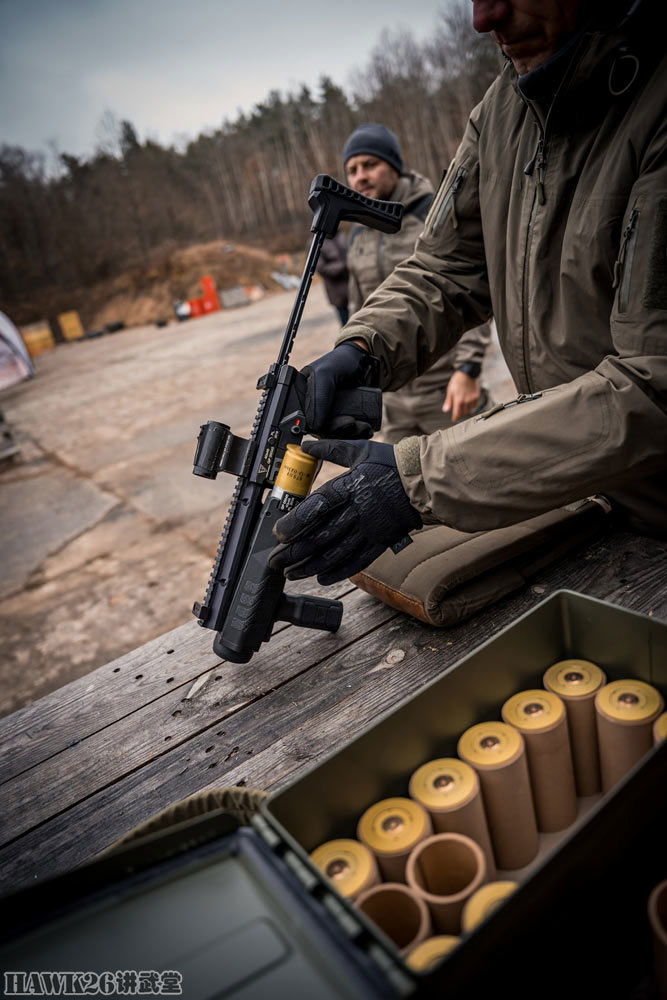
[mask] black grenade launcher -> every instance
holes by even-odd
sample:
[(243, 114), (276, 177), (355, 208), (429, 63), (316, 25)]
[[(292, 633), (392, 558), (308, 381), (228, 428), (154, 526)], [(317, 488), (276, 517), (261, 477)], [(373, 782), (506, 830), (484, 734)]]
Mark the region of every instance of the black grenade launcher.
[[(210, 421), (200, 427), (193, 472), (211, 480), (224, 471), (238, 477), (204, 601), (192, 607), (200, 625), (218, 632), (213, 645), (216, 655), (234, 663), (245, 663), (270, 638), (275, 621), (334, 632), (342, 620), (342, 603), (334, 600), (284, 594), (284, 573), (269, 569), (268, 557), (276, 542), (273, 532), (274, 523), (306, 495), (314, 473), (307, 464), (315, 462), (298, 448), (307, 429), (304, 411), (306, 377), (287, 364), (324, 239), (335, 235), (341, 221), (353, 221), (389, 234), (399, 231), (404, 207), (399, 203), (371, 199), (349, 189), (327, 175), (318, 175), (311, 184), (308, 203), (313, 212), (311, 231), (313, 235), (299, 287), (277, 360), (256, 384), (262, 393), (249, 440), (235, 436), (226, 424)], [(367, 422), (376, 431), (381, 423), (381, 390), (367, 386), (338, 393), (336, 412)]]

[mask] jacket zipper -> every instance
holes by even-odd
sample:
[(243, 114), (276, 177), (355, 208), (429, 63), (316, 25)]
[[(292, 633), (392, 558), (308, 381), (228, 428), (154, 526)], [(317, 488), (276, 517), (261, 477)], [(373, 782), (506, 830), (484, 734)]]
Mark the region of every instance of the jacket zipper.
[(538, 143), (537, 151), (533, 157), (525, 167), (523, 173), (531, 177), (537, 168), (536, 188), (537, 200), (540, 205), (544, 205), (546, 201), (546, 197), (544, 185), (544, 174), (546, 166), (546, 160), (544, 140), (544, 134), (541, 134)]
[(460, 166), (457, 170), (453, 181), (446, 193), (435, 217), (430, 232), (434, 234), (450, 209), (451, 215), (452, 225), (454, 229), (458, 228), (458, 220), (455, 209), (455, 202), (456, 196), (465, 182), (468, 172), (465, 167)]
[(529, 335), (530, 320), (529, 313), (529, 297), (530, 257), (535, 217), (539, 206), (543, 206), (546, 201), (544, 182), (544, 177), (546, 166), (546, 128), (548, 123), (550, 110), (543, 125), (539, 116), (527, 102), (536, 121), (540, 133), (536, 153), (523, 170), (526, 175), (531, 176), (537, 170), (536, 181), (528, 223), (526, 242), (522, 273), (522, 324), (523, 328), (522, 343), (522, 354), (525, 383), (529, 393), (534, 392), (530, 376)]
[(522, 94), (522, 99), (537, 124), (539, 131), (537, 150), (534, 156), (523, 170), (530, 177), (536, 169), (536, 183), (528, 223), (525, 253), (522, 272), (522, 354), (525, 382), (531, 399), (534, 388), (530, 377), (529, 324), (529, 295), (530, 257), (535, 217), (539, 206), (543, 206), (546, 202), (545, 177), (547, 161), (547, 138), (550, 120), (561, 93), (571, 77), (580, 54), (582, 46), (581, 41), (572, 55), (568, 66), (557, 88), (543, 121), (538, 108)]
[(621, 313), (627, 310), (629, 298), (630, 283), (639, 215), (639, 211), (633, 207), (623, 233), (618, 257), (614, 265), (613, 289), (619, 288), (618, 297), (618, 312)]
[(484, 420), (501, 411), (508, 408), (525, 402), (532, 401), (539, 398), (543, 395), (542, 391), (534, 393), (521, 393), (513, 400), (503, 403), (498, 403), (490, 409), (486, 411), (476, 418), (477, 422)]
[(525, 383), (531, 394), (533, 389), (530, 376), (529, 339), (529, 327), (530, 323), (529, 310), (529, 297), (528, 293), (530, 258), (534, 221), (538, 203), (537, 191), (535, 189), (529, 218), (523, 266), (522, 285), (522, 323), (523, 327), (522, 346), (522, 353)]

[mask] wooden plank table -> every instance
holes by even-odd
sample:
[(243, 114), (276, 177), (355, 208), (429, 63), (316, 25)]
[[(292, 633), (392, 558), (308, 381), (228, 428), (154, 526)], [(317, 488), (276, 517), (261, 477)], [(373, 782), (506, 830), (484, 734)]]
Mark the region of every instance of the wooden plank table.
[[(344, 600), (344, 622), (335, 636), (283, 625), (248, 665), (234, 665), (219, 660), (212, 651), (213, 633), (198, 626), (194, 620), (0, 720), (0, 892), (5, 893), (81, 864), (166, 806), (200, 790), (237, 784), (277, 791), (414, 692), (555, 591), (564, 587), (667, 621), (667, 543), (626, 533), (609, 536), (555, 565), (531, 584), (454, 629), (434, 629), (389, 608), (347, 583), (325, 589), (311, 583), (309, 591)], [(303, 584), (289, 585), (293, 594), (306, 589)]]

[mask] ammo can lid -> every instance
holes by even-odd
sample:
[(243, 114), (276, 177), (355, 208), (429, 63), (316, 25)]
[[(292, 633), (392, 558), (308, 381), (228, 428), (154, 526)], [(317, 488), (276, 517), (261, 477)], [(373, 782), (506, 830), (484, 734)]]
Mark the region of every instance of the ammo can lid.
[(565, 715), (565, 709), (563, 701), (555, 693), (538, 689), (531, 689), (513, 695), (502, 705), (502, 717), (505, 722), (527, 733), (535, 733), (547, 731), (559, 724)]
[(599, 666), (590, 661), (578, 659), (565, 659), (554, 664), (544, 673), (543, 682), (547, 689), (565, 699), (574, 699), (591, 695), (606, 683), (606, 676)]
[(382, 800), (370, 806), (362, 815), (358, 823), (357, 836), (373, 851), (379, 855), (393, 855), (408, 851), (426, 835), (430, 832), (431, 826), (428, 814), (418, 802), (402, 797), (395, 797)]
[(663, 710), (664, 702), (660, 692), (654, 687), (640, 680), (628, 679), (610, 682), (598, 692), (595, 699), (595, 705), (600, 714), (613, 721), (619, 721), (629, 725), (647, 723), (656, 718)]
[(459, 936), (441, 935), (427, 939), (416, 946), (411, 952), (406, 960), (408, 966), (415, 971), (425, 971), (431, 968), (442, 957), (450, 952), (458, 945), (460, 940)]
[(428, 809), (436, 812), (447, 811), (461, 807), (474, 797), (479, 787), (479, 780), (473, 768), (468, 764), (456, 758), (440, 758), (428, 762), (417, 769), (410, 778), (409, 788), (410, 796)]
[(471, 931), (486, 919), (495, 908), (518, 888), (518, 882), (504, 880), (491, 882), (483, 886), (472, 895), (465, 905), (462, 914), (462, 931)]
[(520, 757), (524, 750), (524, 742), (521, 733), (515, 728), (503, 722), (483, 722), (471, 727), (463, 733), (458, 742), (457, 753), (476, 769), (493, 769), (507, 765)]
[(315, 849), (310, 856), (313, 862), (334, 884), (339, 893), (346, 898), (352, 898), (373, 881), (379, 880), (375, 858), (365, 845), (353, 839), (342, 838), (326, 842)]

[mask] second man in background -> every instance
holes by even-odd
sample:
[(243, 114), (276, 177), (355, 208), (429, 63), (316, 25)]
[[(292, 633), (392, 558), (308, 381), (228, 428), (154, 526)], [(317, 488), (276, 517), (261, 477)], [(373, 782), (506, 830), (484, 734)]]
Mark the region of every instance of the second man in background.
[[(368, 297), (399, 263), (411, 255), (434, 196), (432, 183), (417, 172), (405, 170), (397, 136), (385, 126), (371, 123), (359, 126), (345, 142), (343, 158), (348, 186), (368, 197), (401, 202), (405, 207), (401, 230), (392, 236), (358, 225), (353, 227), (349, 237), (347, 266), (350, 273), (348, 302), (350, 315), (357, 311)], [(430, 434), (463, 418), (486, 409), (493, 404), (479, 379), (483, 360), (491, 335), (490, 324), (485, 324), (464, 334), (454, 349), (440, 359), (428, 370), (397, 391), (383, 394), (383, 439), (393, 444), (405, 436)]]

